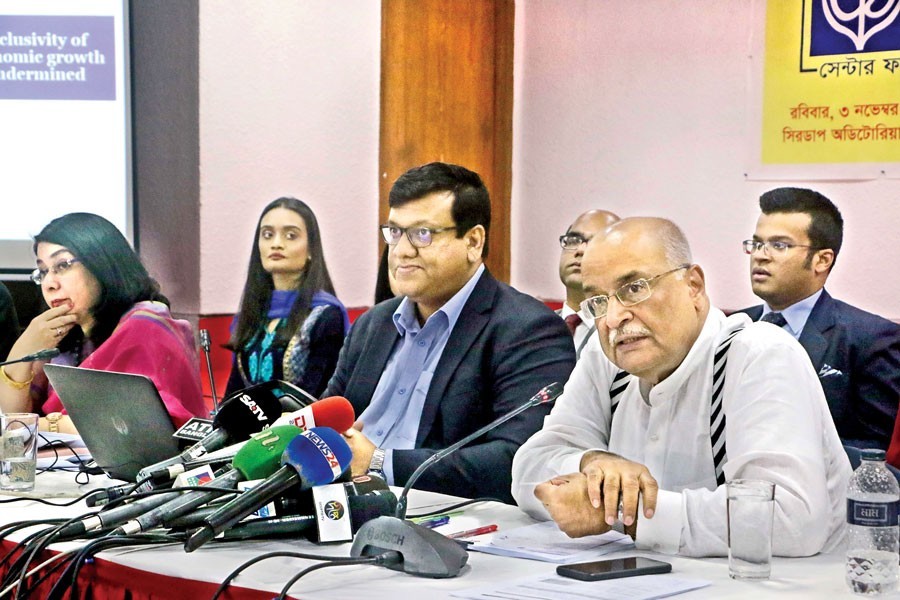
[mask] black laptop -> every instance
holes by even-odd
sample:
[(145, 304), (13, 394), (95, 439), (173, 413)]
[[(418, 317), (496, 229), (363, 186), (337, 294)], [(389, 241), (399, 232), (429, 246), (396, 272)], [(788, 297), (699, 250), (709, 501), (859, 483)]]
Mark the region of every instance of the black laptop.
[(143, 467), (176, 455), (180, 452), (178, 441), (172, 437), (175, 427), (153, 382), (147, 376), (50, 364), (46, 364), (43, 369), (97, 465), (111, 477), (134, 482), (138, 472)]

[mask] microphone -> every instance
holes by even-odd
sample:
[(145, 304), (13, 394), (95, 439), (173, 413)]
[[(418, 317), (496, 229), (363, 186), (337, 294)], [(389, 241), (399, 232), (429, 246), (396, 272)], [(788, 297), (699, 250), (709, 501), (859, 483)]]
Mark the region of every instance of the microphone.
[(217, 414), (219, 409), (218, 397), (216, 392), (215, 381), (212, 368), (210, 353), (211, 341), (209, 333), (207, 329), (199, 329), (199, 342), (204, 354), (207, 368), (207, 373), (210, 385), (210, 389), (213, 402), (213, 410), (211, 415)]
[[(295, 536), (296, 534), (316, 531), (317, 517), (314, 513), (245, 520), (224, 531), (222, 537), (227, 540), (239, 540), (266, 537)], [(367, 522), (375, 518), (393, 513), (396, 507), (397, 499), (391, 490), (375, 490), (361, 495), (348, 495), (348, 505), (347, 510), (350, 516), (351, 529), (354, 534)]]
[[(282, 413), (281, 403), (270, 393), (258, 393), (255, 386), (234, 393), (222, 403), (213, 422), (214, 431), (178, 455), (145, 467), (139, 471), (136, 479), (139, 481), (148, 478), (150, 473), (162, 468), (195, 460), (212, 451), (224, 447), (227, 443), (246, 440), (253, 434), (271, 426)], [(142, 491), (148, 488), (141, 486)]]
[[(232, 469), (206, 484), (212, 487), (235, 487), (238, 482), (269, 477), (278, 470), (283, 452), (290, 447), (290, 443), (303, 433), (296, 426), (285, 425), (271, 428), (253, 435), (235, 456), (232, 462)], [(219, 496), (217, 492), (191, 491), (147, 511), (136, 518), (127, 522), (114, 531), (112, 535), (128, 535), (145, 531), (161, 524), (166, 520), (181, 516)]]
[[(352, 406), (347, 399), (339, 396), (334, 396), (319, 400), (297, 411), (282, 415), (271, 426), (293, 425), (304, 431), (316, 426), (328, 427), (337, 431), (345, 431), (350, 428), (355, 420), (355, 414)], [(214, 462), (230, 460), (240, 449), (245, 442), (239, 442), (220, 450), (209, 453), (198, 459), (150, 470), (149, 466), (143, 476), (151, 478), (151, 482), (157, 485), (173, 479), (182, 473), (195, 467)]]
[(413, 485), (425, 470), (467, 444), (531, 407), (554, 401), (564, 391), (561, 384), (555, 382), (542, 389), (522, 405), (429, 457), (412, 473), (401, 493), (394, 516), (383, 516), (370, 521), (361, 527), (351, 547), (351, 556), (355, 557), (379, 555), (387, 551), (397, 551), (403, 559), (397, 563), (383, 565), (390, 569), (427, 577), (438, 578), (456, 577), (467, 562), (466, 550), (454, 541), (432, 530), (405, 520), (408, 494)]
[[(94, 514), (69, 524), (58, 533), (59, 537), (79, 537), (85, 533), (96, 529), (112, 527), (126, 522), (178, 498), (182, 495), (180, 491), (170, 491), (144, 498)], [(283, 438), (293, 434), (298, 435), (299, 431), (291, 426), (283, 426), (289, 429), (281, 433)], [(250, 456), (256, 456), (255, 451), (251, 450), (238, 463), (245, 466), (250, 461)], [(275, 463), (271, 466), (272, 472), (278, 466), (277, 453)]]
[[(310, 490), (299, 491), (295, 486), (276, 502), (276, 516), (244, 519), (222, 533), (220, 539), (248, 539), (262, 537), (273, 537), (290, 536), (315, 530), (317, 523), (315, 500)], [(366, 522), (379, 516), (394, 514), (397, 501), (396, 496), (382, 479), (360, 476), (349, 482), (334, 485), (342, 485), (347, 496), (347, 512), (353, 534)], [(167, 522), (167, 526), (176, 529), (187, 529), (201, 526), (205, 518), (219, 509), (220, 505), (202, 508), (188, 515)]]
[(275, 421), (275, 425), (288, 424), (295, 425), (303, 430), (307, 430), (314, 427), (327, 427), (342, 432), (351, 428), (355, 420), (355, 412), (352, 405), (346, 398), (339, 396), (332, 396), (316, 401), (301, 409), (281, 416)]
[(270, 380), (247, 388), (243, 391), (248, 391), (252, 390), (256, 393), (266, 393), (278, 399), (281, 404), (284, 411), (289, 412), (297, 410), (317, 401), (318, 399), (299, 387), (287, 381), (279, 380)]
[(62, 352), (57, 348), (47, 348), (20, 358), (6, 361), (4, 362), (0, 362), (0, 367), (14, 364), (24, 362), (47, 361), (57, 356)]
[(185, 552), (191, 552), (264, 505), (290, 487), (298, 484), (302, 489), (334, 482), (350, 464), (353, 453), (340, 434), (330, 428), (316, 427), (300, 434), (289, 443), (282, 456), (282, 467), (258, 485), (225, 504), (222, 508), (206, 518), (202, 527), (194, 532), (185, 542)]
[(467, 444), (487, 433), (514, 417), (528, 409), (538, 405), (553, 402), (560, 396), (564, 387), (556, 381), (538, 391), (535, 395), (526, 402), (515, 409), (461, 439), (455, 443), (437, 452), (424, 461), (410, 476), (398, 500), (398, 506), (395, 516), (399, 519), (405, 519), (407, 507), (407, 496), (413, 485), (424, 472), (433, 465)]

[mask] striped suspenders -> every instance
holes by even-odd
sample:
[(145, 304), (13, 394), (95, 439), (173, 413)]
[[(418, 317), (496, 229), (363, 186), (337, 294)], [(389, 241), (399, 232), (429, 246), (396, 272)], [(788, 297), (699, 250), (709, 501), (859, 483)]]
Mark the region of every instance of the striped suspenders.
[[(722, 392), (724, 385), (727, 354), (733, 339), (744, 327), (732, 331), (720, 344), (714, 353), (713, 374), (713, 383), (710, 413), (710, 438), (717, 485), (725, 484), (724, 465), (727, 460), (725, 438), (725, 431), (726, 417), (722, 407)], [(632, 380), (632, 376), (624, 371), (619, 371), (615, 376), (610, 387), (611, 412), (610, 423), (614, 416), (620, 399), (620, 395)]]

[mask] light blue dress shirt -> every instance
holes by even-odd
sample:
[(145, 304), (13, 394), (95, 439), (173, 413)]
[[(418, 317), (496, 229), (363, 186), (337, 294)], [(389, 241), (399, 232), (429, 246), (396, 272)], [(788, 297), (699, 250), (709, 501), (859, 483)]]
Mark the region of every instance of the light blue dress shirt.
[(359, 417), (364, 426), (362, 431), (377, 447), (386, 449), (384, 471), (388, 483), (393, 485), (392, 449), (411, 449), (415, 447), (422, 412), (433, 375), (452, 331), (464, 306), (485, 269), (483, 263), (468, 282), (421, 326), (417, 321), (415, 304), (405, 297), (391, 317), (400, 335), (391, 352), (385, 368), (373, 394), (372, 401)]
[[(794, 338), (798, 340), (815, 305), (822, 293), (823, 289), (808, 297), (788, 307), (780, 312), (787, 322), (783, 328), (791, 334)], [(761, 317), (773, 311), (769, 305), (764, 302)]]

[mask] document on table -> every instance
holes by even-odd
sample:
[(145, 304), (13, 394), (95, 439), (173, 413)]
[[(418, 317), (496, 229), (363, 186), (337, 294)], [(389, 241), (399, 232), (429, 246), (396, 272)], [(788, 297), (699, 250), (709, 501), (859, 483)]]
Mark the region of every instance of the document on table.
[(580, 538), (571, 538), (559, 530), (558, 526), (551, 520), (513, 529), (493, 535), (489, 541), (472, 543), (467, 549), (491, 554), (536, 560), (561, 564), (587, 561), (610, 553), (634, 548), (633, 540), (627, 535), (613, 531), (599, 535), (587, 536)]
[(711, 582), (704, 580), (685, 579), (666, 574), (664, 575), (647, 575), (592, 582), (586, 582), (554, 575), (546, 575), (453, 592), (451, 596), (472, 600), (496, 600), (500, 598), (507, 600), (576, 600), (584, 599), (599, 600), (650, 600), (667, 597), (708, 586)]
[(41, 470), (48, 469), (77, 471), (80, 462), (90, 460), (91, 456), (80, 436), (75, 434), (40, 432), (37, 459), (37, 468)]
[(41, 431), (39, 437), (38, 449), (44, 448), (52, 444), (61, 446), (64, 444), (72, 448), (84, 448), (85, 445), (81, 437), (77, 434), (72, 434), (56, 432), (56, 433)]

